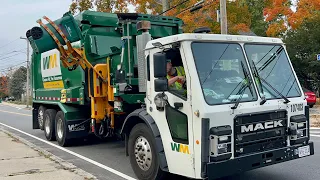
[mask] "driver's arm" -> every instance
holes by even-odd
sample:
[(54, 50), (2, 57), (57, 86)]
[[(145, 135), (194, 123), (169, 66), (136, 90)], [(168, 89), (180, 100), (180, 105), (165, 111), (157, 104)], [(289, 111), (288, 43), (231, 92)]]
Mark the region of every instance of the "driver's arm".
[(181, 80), (181, 81), (185, 82), (185, 77), (183, 76), (176, 76), (168, 80), (168, 84), (169, 86), (176, 82), (177, 80)]
[(179, 79), (179, 76), (175, 76), (175, 77), (169, 79), (168, 82), (169, 87), (170, 86), (174, 83)]

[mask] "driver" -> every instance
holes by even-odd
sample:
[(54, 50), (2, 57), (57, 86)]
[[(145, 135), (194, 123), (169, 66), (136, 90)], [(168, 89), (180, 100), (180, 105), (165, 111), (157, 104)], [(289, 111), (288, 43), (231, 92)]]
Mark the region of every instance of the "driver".
[(183, 67), (182, 66), (174, 67), (172, 66), (171, 59), (167, 59), (167, 74), (168, 84), (171, 89), (180, 90), (184, 90), (183, 84), (185, 83), (185, 72)]

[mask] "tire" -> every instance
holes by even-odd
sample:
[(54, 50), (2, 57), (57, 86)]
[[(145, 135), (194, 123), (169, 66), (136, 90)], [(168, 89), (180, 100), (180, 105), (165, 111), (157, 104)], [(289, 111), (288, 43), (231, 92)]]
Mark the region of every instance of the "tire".
[(45, 111), (44, 118), (44, 132), (47, 140), (52, 141), (56, 140), (55, 139), (55, 122), (56, 110), (52, 109), (48, 109)]
[[(164, 179), (167, 174), (167, 173), (162, 171), (160, 168), (160, 164), (158, 154), (156, 151), (155, 137), (154, 136), (150, 129), (144, 124), (141, 124), (141, 123), (134, 126), (130, 133), (128, 142), (128, 146), (130, 161), (133, 170), (135, 174), (138, 178), (140, 180), (160, 180)], [(138, 160), (141, 162), (148, 162), (146, 163), (138, 164)], [(144, 154), (144, 157), (141, 159), (139, 155), (141, 155)], [(138, 152), (137, 157), (136, 158), (135, 151), (138, 151)], [(137, 145), (141, 145), (144, 144), (144, 146), (140, 146), (140, 149)], [(140, 144), (135, 142), (140, 140)], [(138, 150), (136, 149), (136, 145), (139, 149)], [(150, 157), (151, 154), (151, 159)]]
[(314, 105), (309, 105), (310, 108), (313, 108)]
[(70, 139), (67, 139), (67, 127), (66, 122), (64, 117), (64, 113), (62, 111), (58, 111), (55, 118), (55, 133), (56, 139), (59, 145), (65, 147), (70, 145)]
[(43, 127), (44, 122), (43, 124), (44, 116), (44, 114), (47, 109), (43, 106), (40, 106), (38, 110), (38, 114), (37, 118), (39, 126), (40, 129), (43, 130), (44, 130), (44, 125)]

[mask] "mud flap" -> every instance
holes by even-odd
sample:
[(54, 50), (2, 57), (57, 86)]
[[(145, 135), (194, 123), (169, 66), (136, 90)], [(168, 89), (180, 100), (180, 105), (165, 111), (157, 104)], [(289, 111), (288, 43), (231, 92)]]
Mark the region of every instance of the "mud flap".
[[(90, 127), (90, 121), (88, 121), (84, 123), (83, 122), (87, 120), (68, 120), (67, 122), (66, 120), (67, 130), (67, 134), (66, 138), (69, 139), (80, 138), (87, 137), (89, 135)], [(83, 123), (80, 125), (78, 124)]]
[(35, 129), (40, 129), (38, 121), (38, 108), (36, 108), (34, 107), (32, 111), (32, 128)]

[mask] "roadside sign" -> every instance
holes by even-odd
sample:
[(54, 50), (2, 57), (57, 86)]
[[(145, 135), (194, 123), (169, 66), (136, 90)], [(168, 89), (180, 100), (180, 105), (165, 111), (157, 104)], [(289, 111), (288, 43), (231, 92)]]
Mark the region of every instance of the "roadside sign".
[(317, 54), (317, 60), (320, 61), (320, 54)]

